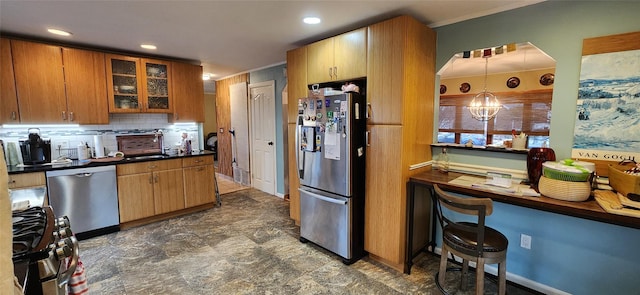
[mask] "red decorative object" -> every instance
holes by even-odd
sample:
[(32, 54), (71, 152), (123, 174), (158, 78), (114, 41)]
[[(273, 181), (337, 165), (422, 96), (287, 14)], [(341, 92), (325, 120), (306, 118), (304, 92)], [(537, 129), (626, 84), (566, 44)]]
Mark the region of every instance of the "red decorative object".
[(555, 152), (550, 148), (530, 148), (528, 152), (527, 161), (527, 167), (529, 182), (532, 187), (537, 190), (539, 180), (542, 175), (542, 163), (549, 161), (555, 161), (556, 159)]

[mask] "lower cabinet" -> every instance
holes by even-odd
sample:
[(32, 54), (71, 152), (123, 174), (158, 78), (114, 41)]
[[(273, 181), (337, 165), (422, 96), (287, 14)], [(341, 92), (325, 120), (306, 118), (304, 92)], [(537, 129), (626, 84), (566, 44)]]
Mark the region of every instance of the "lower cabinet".
[(185, 204), (187, 208), (215, 202), (214, 161), (212, 154), (207, 156), (193, 157), (183, 159), (183, 170), (184, 188)]
[(152, 216), (155, 214), (154, 198), (153, 193), (152, 173), (145, 173), (139, 174), (117, 176), (119, 209), (120, 221), (122, 223), (139, 219)]
[(8, 188), (11, 189), (25, 188), (29, 187), (42, 186), (46, 185), (45, 172), (31, 172), (33, 173), (10, 174), (8, 177)]
[(173, 212), (206, 204), (211, 204), (215, 202), (214, 158), (212, 154), (206, 155), (137, 163), (121, 164), (117, 165), (118, 193), (120, 217), (120, 223), (124, 223)]
[(182, 172), (182, 159), (172, 159), (170, 160), (165, 160), (126, 164), (117, 165), (118, 191), (120, 218), (121, 223), (140, 219), (185, 208)]
[(154, 172), (153, 174), (154, 182), (153, 180), (154, 202), (155, 214), (167, 213), (185, 208), (185, 204), (183, 184), (182, 169), (172, 169), (170, 170)]

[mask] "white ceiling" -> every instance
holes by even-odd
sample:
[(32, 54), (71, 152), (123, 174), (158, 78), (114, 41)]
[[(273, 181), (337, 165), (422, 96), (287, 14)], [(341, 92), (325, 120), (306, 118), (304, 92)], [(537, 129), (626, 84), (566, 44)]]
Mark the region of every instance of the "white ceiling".
[[(545, 0), (469, 0), (465, 1), (445, 0), (401, 1), (368, 0), (352, 1), (271, 1), (267, 0), (205, 1), (174, 0), (166, 1), (133, 0), (121, 1), (81, 0), (67, 1), (53, 0), (43, 1), (1, 0), (0, 5), (0, 32), (82, 45), (88, 45), (123, 51), (185, 59), (202, 63), (205, 73), (214, 73), (214, 79), (285, 62), (287, 50), (397, 15), (408, 14), (432, 28), (537, 3)], [(45, 31), (49, 26), (73, 32), (71, 37), (54, 36)], [(301, 18), (312, 15), (322, 17), (322, 23), (314, 26), (302, 24)], [(153, 43), (159, 48), (152, 52), (139, 48), (140, 43)]]

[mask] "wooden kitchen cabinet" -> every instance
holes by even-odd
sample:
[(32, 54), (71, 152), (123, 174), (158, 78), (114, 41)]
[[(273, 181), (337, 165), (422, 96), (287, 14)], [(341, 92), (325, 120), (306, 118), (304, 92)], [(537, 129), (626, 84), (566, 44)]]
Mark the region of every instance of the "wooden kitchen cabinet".
[(310, 44), (307, 47), (307, 83), (310, 84), (334, 81), (342, 81), (355, 78), (365, 77), (367, 74), (367, 27), (356, 30)]
[(31, 173), (9, 174), (8, 177), (8, 188), (11, 189), (24, 188), (40, 186), (45, 186), (46, 182), (45, 173), (43, 172), (33, 172)]
[(155, 214), (161, 214), (179, 210), (185, 208), (184, 189), (182, 169), (175, 169), (153, 172), (153, 190)]
[(67, 115), (69, 123), (86, 124), (109, 124), (109, 117), (107, 97), (107, 87), (105, 63), (105, 54), (98, 52), (78, 49), (66, 48), (62, 48), (64, 67), (65, 86), (67, 101)]
[(183, 158), (184, 199), (187, 208), (214, 202), (216, 202), (214, 176), (214, 160), (212, 155), (206, 156)]
[(118, 55), (107, 54), (106, 57), (107, 81), (107, 87), (109, 102), (109, 111), (112, 113), (129, 113), (134, 112), (157, 113), (171, 113), (173, 110), (173, 103), (171, 100), (171, 87), (170, 83), (171, 67), (171, 62)]
[(117, 175), (117, 182), (119, 207), (120, 223), (123, 223), (152, 216), (155, 214), (155, 208), (153, 190), (153, 182), (152, 173), (142, 173), (144, 174), (122, 175)]
[(182, 159), (170, 159), (137, 163), (123, 164), (116, 165), (118, 184), (118, 193), (120, 216), (120, 223), (123, 223), (173, 211), (185, 208), (184, 205), (184, 193), (182, 175)]
[(298, 113), (298, 99), (303, 98), (308, 96), (307, 75), (307, 47), (302, 47), (287, 51), (287, 94), (288, 98), (287, 111), (288, 124), (296, 124)]
[(287, 52), (288, 103), (288, 122), (287, 131), (288, 135), (287, 148), (287, 160), (290, 209), (290, 217), (294, 220), (296, 224), (300, 224), (300, 210), (299, 181), (295, 153), (298, 147), (296, 143), (295, 132), (298, 115), (298, 99), (308, 96), (307, 79), (307, 47), (301, 47)]
[(401, 231), (405, 228), (399, 225), (404, 224), (404, 201), (402, 176), (401, 150), (398, 143), (402, 141), (402, 135), (403, 127), (398, 125), (368, 125), (369, 140), (366, 152), (365, 194), (366, 198), (365, 207), (365, 249), (370, 252), (394, 263), (403, 262), (404, 254), (404, 245), (399, 242), (405, 233)]
[(204, 122), (205, 118), (204, 107), (204, 89), (202, 77), (202, 67), (199, 65), (194, 65), (185, 63), (172, 62), (172, 83), (173, 112), (169, 119), (172, 122)]
[(374, 257), (399, 270), (403, 270), (406, 240), (406, 183), (411, 176), (429, 169), (433, 128), (433, 100), (435, 77), (435, 32), (423, 24), (408, 16), (401, 16), (369, 26), (368, 30), (367, 79), (367, 101), (370, 105), (367, 126), (369, 133), (366, 163), (365, 243), (365, 249)]
[(14, 74), (10, 40), (2, 38), (0, 41), (0, 115), (0, 124), (15, 124), (20, 122), (18, 105)]
[(67, 104), (66, 100), (62, 53), (61, 47), (57, 46), (11, 39), (11, 49), (20, 116), (20, 123), (67, 123)]

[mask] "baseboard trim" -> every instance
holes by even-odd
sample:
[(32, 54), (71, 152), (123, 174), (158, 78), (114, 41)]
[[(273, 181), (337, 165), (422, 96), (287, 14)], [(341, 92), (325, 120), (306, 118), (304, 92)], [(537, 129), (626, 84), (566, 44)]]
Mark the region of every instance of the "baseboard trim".
[[(529, 279), (509, 272), (507, 270), (507, 280), (530, 289), (540, 292), (544, 294), (553, 295), (570, 295), (572, 294), (554, 288), (549, 286)], [(490, 265), (485, 265), (485, 272), (497, 276), (497, 272), (498, 270), (496, 266)], [(436, 247), (434, 251), (436, 254), (441, 255), (441, 248)], [(470, 266), (475, 268), (476, 266), (475, 262), (469, 262)], [(462, 258), (456, 256), (461, 262)]]

